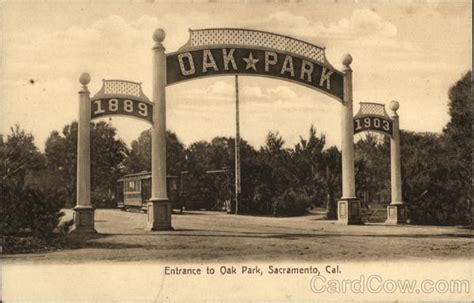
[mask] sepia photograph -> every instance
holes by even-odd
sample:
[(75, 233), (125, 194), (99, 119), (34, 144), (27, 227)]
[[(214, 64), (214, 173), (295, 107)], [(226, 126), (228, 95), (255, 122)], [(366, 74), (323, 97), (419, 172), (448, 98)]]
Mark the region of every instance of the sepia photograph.
[(0, 1), (0, 302), (296, 302), (337, 301), (473, 301), (474, 262), (472, 186), (472, 2), (468, 0), (372, 0), (94, 1), (44, 1)]

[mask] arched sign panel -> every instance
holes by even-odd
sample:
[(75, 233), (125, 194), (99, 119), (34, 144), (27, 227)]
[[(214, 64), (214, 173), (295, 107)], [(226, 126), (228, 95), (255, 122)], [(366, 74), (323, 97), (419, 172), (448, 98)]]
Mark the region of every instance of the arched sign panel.
[(393, 122), (389, 119), (384, 117), (367, 115), (365, 116), (354, 117), (354, 134), (364, 131), (373, 131), (380, 132), (386, 135), (393, 136)]
[(247, 75), (254, 75), (288, 80), (323, 92), (341, 101), (343, 97), (343, 74), (332, 67), (325, 58), (324, 49), (314, 45), (295, 39), (267, 32), (231, 29), (208, 29), (204, 30), (191, 31), (190, 41), (180, 51), (166, 55), (167, 79), (167, 85), (187, 80), (209, 76), (242, 74)]
[(106, 116), (115, 115), (130, 116), (134, 118), (143, 119), (150, 123), (153, 123), (152, 116), (153, 107), (152, 104), (138, 100), (135, 100), (131, 98), (124, 98), (113, 97), (109, 98), (103, 98), (92, 101), (91, 118), (92, 119), (98, 118)]
[(388, 115), (385, 110), (385, 106), (382, 104), (365, 102), (361, 102), (359, 111), (353, 119), (354, 134), (365, 131), (373, 131), (378, 132), (391, 137), (393, 136), (393, 122)]
[(104, 80), (102, 89), (91, 98), (91, 120), (94, 119), (114, 115), (121, 115), (141, 119), (153, 124), (153, 105), (143, 93), (141, 89), (141, 84), (134, 82), (122, 80)]
[(167, 84), (169, 85), (178, 82), (207, 76), (244, 74), (245, 75), (254, 75), (278, 78), (285, 80), (289, 80), (324, 92), (340, 100), (343, 98), (343, 78), (342, 74), (328, 67), (322, 65), (317, 62), (294, 55), (290, 55), (268, 49), (232, 48), (226, 48), (218, 47), (216, 48), (208, 48), (171, 54), (167, 56)]

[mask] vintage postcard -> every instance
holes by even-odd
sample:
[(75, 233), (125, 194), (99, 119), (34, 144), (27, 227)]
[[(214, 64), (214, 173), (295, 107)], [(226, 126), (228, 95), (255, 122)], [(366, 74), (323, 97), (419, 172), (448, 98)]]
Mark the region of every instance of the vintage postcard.
[(234, 1), (0, 1), (0, 302), (305, 302), (328, 301), (473, 301), (472, 166), (472, 1), (322, 1)]

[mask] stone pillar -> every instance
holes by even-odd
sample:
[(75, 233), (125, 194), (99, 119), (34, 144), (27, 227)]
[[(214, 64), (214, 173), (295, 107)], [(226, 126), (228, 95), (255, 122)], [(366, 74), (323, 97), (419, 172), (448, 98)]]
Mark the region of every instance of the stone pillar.
[(94, 226), (94, 209), (91, 204), (91, 196), (90, 187), (91, 183), (90, 174), (90, 133), (91, 107), (90, 94), (87, 85), (90, 81), (90, 75), (87, 73), (83, 73), (79, 79), (82, 86), (81, 90), (79, 92), (79, 113), (78, 130), (77, 153), (76, 205), (73, 209), (74, 223), (71, 233), (96, 233)]
[(352, 70), (350, 66), (352, 62), (352, 57), (347, 53), (342, 60), (344, 77), (344, 98), (341, 110), (341, 114), (342, 124), (341, 128), (342, 136), (342, 196), (338, 202), (338, 223), (349, 224), (361, 224), (360, 211), (360, 201), (356, 198), (355, 191), (354, 157), (353, 126), (353, 108), (352, 85)]
[(397, 112), (399, 108), (399, 103), (396, 101), (390, 101), (389, 107), (393, 112), (391, 116), (393, 123), (393, 134), (390, 145), (391, 149), (391, 202), (389, 206), (387, 206), (387, 217), (386, 224), (395, 224), (406, 223), (407, 215), (406, 207), (403, 201), (402, 196), (401, 168), (400, 159), (400, 142), (399, 119)]
[(167, 196), (167, 192), (166, 149), (166, 96), (165, 92), (166, 84), (166, 60), (165, 49), (162, 43), (165, 38), (165, 33), (163, 29), (157, 29), (152, 36), (155, 43), (153, 49), (152, 80), (153, 100), (154, 104), (153, 117), (152, 140), (152, 173), (151, 198), (147, 203), (147, 223), (146, 230), (152, 231), (159, 230), (172, 230), (171, 221), (172, 208)]

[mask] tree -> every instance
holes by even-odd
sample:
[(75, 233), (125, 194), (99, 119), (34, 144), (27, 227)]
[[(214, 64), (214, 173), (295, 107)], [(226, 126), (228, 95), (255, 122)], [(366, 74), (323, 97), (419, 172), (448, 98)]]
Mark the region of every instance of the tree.
[(471, 132), (472, 122), (471, 109), (472, 101), (470, 97), (471, 91), (471, 72), (468, 72), (449, 89), (449, 112), (451, 119), (444, 129), (442, 135), (425, 133), (421, 134), (409, 132), (401, 132), (401, 139), (403, 187), (404, 197), (407, 201), (412, 222), (422, 224), (453, 225), (472, 224), (471, 207), (472, 154)]
[(11, 128), (11, 133), (7, 138), (7, 140), (4, 144), (3, 139), (0, 144), (1, 172), (2, 177), (0, 182), (5, 182), (9, 179), (21, 188), (24, 185), (26, 176), (29, 171), (37, 170), (43, 167), (44, 163), (44, 159), (34, 143), (34, 138), (30, 133), (26, 133), (18, 124)]
[(451, 119), (443, 130), (443, 133), (452, 152), (455, 152), (456, 158), (469, 164), (472, 151), (472, 143), (469, 139), (471, 135), (473, 118), (472, 113), (471, 84), (471, 71), (469, 71), (458, 81), (450, 88), (448, 93), (449, 99), (449, 113)]
[(179, 176), (184, 169), (185, 155), (185, 148), (179, 139), (176, 134), (170, 131), (166, 131), (166, 140), (167, 170), (167, 174), (172, 175)]
[(334, 219), (337, 217), (336, 196), (340, 191), (340, 184), (341, 166), (340, 153), (335, 145), (325, 150), (326, 140), (325, 135), (321, 134), (318, 138), (316, 128), (311, 124), (308, 139), (300, 137), (300, 141), (295, 147), (293, 155), (293, 164), (298, 173), (298, 182), (294, 188), (295, 190), (304, 189), (304, 191), (310, 198), (312, 205), (325, 205), (326, 209), (326, 219)]
[(310, 198), (312, 205), (322, 205), (324, 204), (327, 188), (325, 187), (326, 175), (326, 169), (323, 156), (323, 152), (326, 142), (325, 135), (323, 134), (318, 138), (316, 130), (312, 124), (309, 131), (308, 139), (300, 138), (300, 142), (295, 146), (293, 154), (293, 167), (295, 168), (297, 176), (295, 185), (294, 183), (292, 188), (301, 188)]
[(390, 155), (389, 138), (372, 132), (367, 132), (364, 137), (355, 143), (355, 157), (356, 179), (357, 196), (361, 199), (364, 204), (375, 202), (388, 202), (385, 197), (389, 196), (390, 188)]
[(122, 140), (118, 139), (116, 129), (111, 125), (102, 121), (97, 123), (92, 123), (91, 128), (91, 184), (92, 202), (95, 207), (102, 208), (116, 207), (115, 195), (116, 185), (117, 180), (123, 175), (124, 163), (128, 153), (127, 145)]
[(142, 132), (137, 139), (132, 141), (130, 151), (125, 165), (127, 173), (137, 173), (145, 171), (151, 171), (151, 128)]
[(234, 156), (235, 141), (233, 138), (225, 137), (215, 137), (211, 142), (209, 148), (209, 153), (206, 157), (209, 159), (208, 168), (210, 170), (223, 170), (223, 172), (215, 173), (210, 175), (209, 181), (212, 187), (213, 199), (217, 208), (222, 209), (224, 208), (224, 202), (227, 201), (231, 202), (234, 196), (235, 189), (234, 178), (235, 169)]
[[(244, 140), (240, 139), (241, 180), (240, 209), (241, 213), (258, 214), (265, 214), (270, 212), (271, 208), (271, 202), (266, 195), (269, 187), (268, 176), (271, 175), (271, 171), (255, 149)], [(230, 141), (231, 146), (236, 143), (233, 137)], [(234, 152), (232, 152), (232, 158), (234, 158)], [(232, 188), (235, 193), (235, 188), (233, 185)]]
[(62, 136), (60, 135), (58, 131), (52, 131), (45, 144), (45, 154), (48, 168), (51, 173), (51, 182), (57, 182), (57, 190), (62, 193), (63, 200), (66, 207), (73, 207), (76, 203), (75, 190), (76, 192), (76, 172), (77, 150), (77, 123), (74, 122), (63, 127)]
[[(116, 128), (105, 122), (100, 122), (96, 123), (91, 123), (91, 180), (92, 202), (95, 207), (114, 207), (114, 202), (113, 198), (117, 179), (123, 174), (123, 165), (128, 153), (127, 146), (117, 137)], [(64, 127), (61, 136), (57, 131), (53, 131), (47, 140), (45, 150), (48, 168), (53, 176), (59, 176), (62, 180), (57, 183), (57, 187), (63, 194), (63, 199), (66, 204), (70, 206), (75, 205), (76, 170), (77, 152), (77, 122), (74, 122)]]
[(411, 222), (417, 224), (431, 224), (438, 225), (455, 224), (456, 205), (452, 203), (451, 198), (454, 193), (450, 190), (450, 181), (447, 175), (447, 170), (450, 163), (446, 160), (443, 142), (438, 134), (428, 133), (423, 134), (405, 131), (401, 131), (401, 147), (402, 181), (403, 197), (407, 205)]
[(311, 167), (311, 161), (313, 160), (308, 153), (308, 158), (300, 156), (307, 151), (306, 149), (308, 144), (305, 142), (301, 143), (306, 147), (301, 147), (297, 152), (283, 147), (285, 140), (277, 133), (269, 132), (266, 139), (265, 145), (260, 150), (264, 163), (269, 170), (268, 181), (269, 188), (268, 192), (272, 203), (271, 213), (276, 216), (302, 215), (311, 204), (313, 196), (311, 196), (314, 187), (311, 172), (307, 174)]
[(209, 155), (211, 147), (209, 143), (204, 141), (198, 141), (189, 146), (186, 151), (188, 159), (186, 165), (188, 173), (186, 177), (186, 182), (185, 184), (187, 197), (186, 208), (193, 209), (199, 209), (203, 208), (210, 209), (214, 208), (214, 200), (212, 196), (212, 188), (210, 176), (206, 174), (206, 171), (210, 169), (209, 160)]
[[(127, 173), (136, 173), (146, 171), (151, 171), (151, 128), (142, 132), (136, 140), (132, 141), (129, 155), (125, 165)], [(183, 168), (185, 157), (185, 150), (184, 146), (179, 139), (176, 134), (170, 131), (166, 131), (166, 138), (167, 162), (167, 174), (172, 175), (179, 176), (184, 168)]]
[[(443, 136), (446, 146), (446, 155), (450, 160), (450, 165), (447, 173), (451, 182), (452, 202), (465, 209), (463, 219), (459, 219), (466, 224), (468, 220), (472, 223), (472, 187), (471, 185), (473, 164), (472, 163), (472, 139), (473, 121), (472, 110), (473, 106), (471, 94), (471, 71), (469, 71), (458, 81), (450, 88), (448, 93), (449, 99), (449, 112), (451, 119), (443, 130)], [(468, 212), (470, 207), (471, 213)]]
[[(188, 160), (186, 165), (188, 172), (186, 176), (186, 192), (188, 199), (187, 204), (187, 208), (194, 208), (221, 209), (223, 201), (232, 200), (231, 207), (234, 208), (235, 204), (235, 160), (235, 139), (230, 137), (215, 137), (210, 143), (203, 141), (196, 142), (190, 145), (187, 149)], [(240, 209), (242, 213), (262, 214), (270, 211), (271, 205), (267, 192), (268, 185), (264, 176), (269, 171), (262, 163), (258, 153), (244, 140), (240, 139), (241, 171), (241, 185), (242, 191), (240, 197)], [(210, 170), (225, 170), (221, 173), (206, 174)]]
[(295, 177), (294, 172), (290, 169), (291, 165), (290, 161), (291, 157), (290, 150), (284, 148), (283, 146), (285, 142), (278, 132), (274, 133), (270, 131), (266, 136), (265, 145), (260, 149), (264, 162), (271, 168), (270, 191), (273, 198), (283, 193), (285, 188), (295, 184)]
[(326, 219), (337, 219), (337, 207), (336, 202), (337, 196), (341, 191), (341, 154), (336, 146), (332, 146), (323, 152), (323, 160), (325, 171), (326, 198), (327, 196), (326, 205)]
[(0, 196), (2, 200), (0, 207), (0, 233), (13, 234), (24, 232), (31, 233), (40, 237), (49, 237), (64, 213), (60, 212), (62, 204), (56, 191), (48, 185), (48, 174), (44, 173), (45, 160), (34, 144), (34, 137), (16, 125), (7, 138), (6, 142), (0, 141)]
[[(471, 204), (471, 167), (472, 154), (471, 131), (472, 124), (470, 95), (471, 89), (471, 72), (468, 72), (449, 89), (449, 112), (451, 119), (444, 129), (442, 135), (431, 133), (419, 133), (404, 131), (400, 132), (401, 146), (402, 186), (403, 198), (407, 205), (411, 222), (417, 224), (452, 225), (468, 224), (472, 221), (470, 212)], [(356, 143), (356, 184), (359, 192), (358, 196), (369, 201), (373, 200), (375, 196), (389, 191), (389, 184), (384, 180), (389, 180), (389, 161), (387, 156), (389, 147), (388, 140), (382, 141), (369, 134), (366, 138)]]

